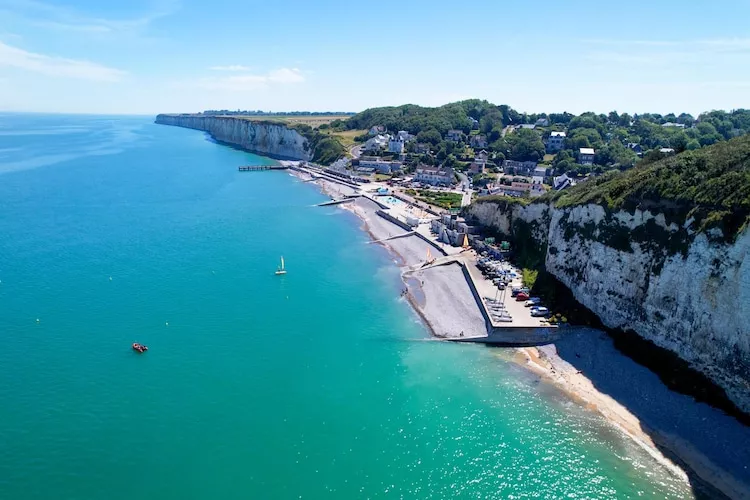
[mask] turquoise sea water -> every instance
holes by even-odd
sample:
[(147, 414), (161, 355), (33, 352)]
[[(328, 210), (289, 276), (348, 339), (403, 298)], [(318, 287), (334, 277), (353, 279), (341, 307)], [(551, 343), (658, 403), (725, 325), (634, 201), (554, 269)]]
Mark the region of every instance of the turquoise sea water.
[[(686, 498), (691, 490), (628, 440), (515, 365), (499, 359), (495, 349), (434, 343), (409, 306), (399, 299), (399, 272), (385, 249), (369, 244), (356, 218), (339, 208), (312, 208), (326, 197), (283, 172), (237, 173), (237, 165), (272, 161), (215, 144), (200, 132), (151, 124), (151, 118), (0, 115), (0, 414), (0, 499), (364, 498), (368, 497), (443, 498), (459, 495), (468, 498)], [(283, 254), (290, 274), (280, 277), (272, 274)], [(130, 350), (134, 340), (151, 347), (143, 356)]]

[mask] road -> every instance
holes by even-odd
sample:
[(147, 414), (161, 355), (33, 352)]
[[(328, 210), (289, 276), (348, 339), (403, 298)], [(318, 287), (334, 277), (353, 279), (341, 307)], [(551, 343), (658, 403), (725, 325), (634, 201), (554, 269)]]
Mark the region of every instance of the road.
[(460, 181), (458, 187), (459, 190), (462, 191), (462, 199), (461, 206), (463, 207), (469, 205), (471, 201), (471, 196), (473, 192), (470, 188), (471, 183), (466, 175), (460, 172), (455, 172)]
[(349, 152), (354, 159), (359, 158), (361, 155), (361, 150), (363, 145), (354, 145), (349, 148)]

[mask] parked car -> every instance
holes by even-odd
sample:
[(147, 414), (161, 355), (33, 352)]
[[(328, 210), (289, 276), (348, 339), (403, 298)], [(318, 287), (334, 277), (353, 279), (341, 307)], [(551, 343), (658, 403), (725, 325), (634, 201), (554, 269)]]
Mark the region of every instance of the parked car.
[(525, 302), (524, 306), (527, 307), (536, 306), (541, 304), (541, 299), (538, 297), (531, 297)]
[(519, 292), (516, 296), (516, 301), (524, 301), (529, 299), (529, 297), (526, 293), (522, 292)]
[(513, 288), (511, 294), (512, 297), (516, 297), (519, 293), (524, 293), (527, 297), (523, 300), (527, 300), (528, 298), (529, 289), (524, 287), (520, 288)]
[(539, 307), (533, 307), (531, 311), (531, 316), (538, 317), (547, 316), (550, 312), (548, 308), (541, 306), (537, 306)]

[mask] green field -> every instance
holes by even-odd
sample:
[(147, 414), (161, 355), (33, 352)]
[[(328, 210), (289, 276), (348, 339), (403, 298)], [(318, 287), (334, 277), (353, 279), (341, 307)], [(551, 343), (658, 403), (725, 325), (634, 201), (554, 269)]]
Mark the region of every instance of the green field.
[(408, 189), (405, 193), (412, 196), (417, 200), (425, 202), (431, 205), (437, 206), (445, 209), (460, 208), (463, 196), (459, 193), (425, 190), (427, 189), (418, 190)]
[[(253, 121), (280, 122), (279, 123), (294, 125), (295, 124), (303, 124), (315, 128), (325, 124), (329, 124), (335, 120), (345, 120), (349, 118), (349, 116), (343, 115), (327, 115), (305, 116), (271, 115), (244, 116), (242, 115), (233, 115), (234, 118), (243, 119)], [(343, 132), (343, 134), (348, 134), (348, 132)], [(362, 131), (357, 132), (362, 133)]]

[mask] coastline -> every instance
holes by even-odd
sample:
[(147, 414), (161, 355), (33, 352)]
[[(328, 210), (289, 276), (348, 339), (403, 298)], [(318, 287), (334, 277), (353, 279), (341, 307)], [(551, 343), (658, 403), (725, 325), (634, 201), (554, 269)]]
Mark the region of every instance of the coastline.
[[(504, 348), (498, 357), (521, 365), (558, 389), (571, 400), (589, 410), (597, 413), (635, 442), (674, 474), (692, 485), (694, 491), (710, 498), (750, 498), (750, 470), (731, 472), (712, 459), (726, 451), (719, 448), (712, 458), (693, 442), (683, 429), (671, 429), (669, 425), (630, 409), (618, 399), (616, 390), (613, 397), (601, 387), (598, 379), (571, 361), (571, 357), (560, 353), (556, 343), (541, 347)], [(396, 257), (407, 292), (406, 298), (434, 337), (445, 339), (461, 333), (476, 334), (485, 331), (484, 321), (458, 266), (452, 265), (417, 271), (403, 270), (423, 261), (429, 244), (415, 236), (377, 242)], [(589, 335), (576, 341), (564, 339), (558, 344), (587, 358), (605, 355), (597, 362), (605, 367), (614, 360), (627, 360), (632, 366), (627, 373), (630, 377), (636, 371), (635, 379), (644, 379), (650, 372), (614, 349), (606, 336), (596, 335), (594, 347), (588, 344), (595, 335)], [(373, 241), (404, 233), (403, 229), (376, 215), (377, 204), (359, 197), (355, 202), (342, 204), (342, 208), (355, 214), (362, 223), (362, 228)], [(709, 408), (705, 413), (716, 421), (717, 426), (728, 425), (732, 428), (720, 436), (730, 445), (742, 446), (743, 442), (735, 443), (730, 437), (750, 440), (750, 433), (738, 421)], [(332, 197), (340, 197), (354, 194), (352, 188), (319, 178), (314, 182), (323, 193)], [(644, 398), (669, 390), (654, 376), (643, 388)], [(670, 409), (679, 414), (681, 396), (673, 392), (676, 408)], [(304, 173), (291, 170), (291, 175), (307, 181), (309, 177)], [(707, 406), (689, 399), (695, 405)]]

